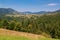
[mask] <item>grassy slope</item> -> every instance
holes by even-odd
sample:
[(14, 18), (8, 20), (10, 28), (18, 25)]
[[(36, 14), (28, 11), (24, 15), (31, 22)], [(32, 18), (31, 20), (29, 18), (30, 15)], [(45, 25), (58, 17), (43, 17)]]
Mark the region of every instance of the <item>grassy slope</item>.
[(0, 29), (0, 40), (57, 40), (55, 39), (47, 38), (41, 35), (37, 35), (29, 33), (19, 32), (8, 30), (4, 29)]

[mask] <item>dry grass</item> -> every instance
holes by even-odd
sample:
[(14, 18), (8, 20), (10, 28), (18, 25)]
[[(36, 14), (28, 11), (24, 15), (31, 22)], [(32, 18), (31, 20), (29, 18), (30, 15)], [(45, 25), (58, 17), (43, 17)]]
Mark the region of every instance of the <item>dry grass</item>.
[(47, 38), (42, 35), (38, 35), (29, 33), (21, 32), (9, 30), (0, 28), (0, 40), (5, 40), (3, 39), (9, 40), (7, 39), (12, 40), (12, 39), (15, 40), (59, 40), (57, 39)]
[(46, 38), (44, 36), (40, 35), (33, 34), (29, 33), (22, 32), (18, 32), (10, 30), (2, 29), (0, 27), (0, 35), (4, 35), (13, 36), (23, 36), (29, 38), (35, 39), (42, 38)]

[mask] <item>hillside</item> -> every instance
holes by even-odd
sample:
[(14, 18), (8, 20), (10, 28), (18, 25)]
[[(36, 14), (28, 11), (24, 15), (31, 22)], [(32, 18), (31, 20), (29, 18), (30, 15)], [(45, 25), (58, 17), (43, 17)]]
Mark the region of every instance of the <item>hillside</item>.
[[(14, 31), (10, 30), (8, 30), (0, 28), (0, 40), (38, 40), (38, 39), (41, 40), (39, 39), (44, 40), (57, 40), (59, 39), (55, 39), (47, 38), (41, 35), (31, 34), (31, 33), (19, 32)], [(11, 38), (12, 39), (10, 39), (10, 38)]]
[(9, 30), (3, 29), (0, 28), (0, 35), (5, 35), (16, 36), (24, 36), (30, 38), (40, 38), (38, 37), (42, 38), (46, 38), (44, 36), (40, 35), (33, 34), (31, 33), (21, 32)]
[(18, 14), (20, 13), (15, 10), (11, 8), (0, 8), (0, 15), (11, 14)]
[[(31, 35), (30, 34), (28, 34), (28, 36), (29, 38), (33, 38), (34, 39), (34, 38), (41, 38), (43, 36), (43, 37), (47, 37), (47, 38), (56, 38), (56, 39), (60, 39), (60, 13), (59, 10), (58, 11), (50, 12), (48, 14), (19, 14), (18, 13), (16, 14), (13, 11), (16, 11), (12, 9), (9, 8), (8, 9), (5, 9), (3, 8), (3, 10), (1, 9), (1, 12), (2, 14), (7, 11), (6, 10), (10, 12), (5, 13), (3, 16), (2, 15), (0, 15), (0, 28), (9, 29), (9, 30), (14, 30), (19, 32), (27, 32), (27, 33), (31, 33)], [(17, 36), (19, 36), (19, 35), (21, 36), (20, 34), (22, 34), (22, 36), (25, 35), (25, 37), (27, 37), (27, 34), (19, 33), (19, 34), (18, 33), (16, 33)], [(25, 12), (25, 13), (31, 13), (31, 12)], [(12, 10), (12, 13), (10, 13), (11, 11)], [(42, 13), (43, 13), (43, 10)], [(11, 33), (10, 34), (8, 33), (10, 35)], [(35, 34), (37, 34), (35, 35)], [(32, 36), (32, 35), (34, 35)], [(41, 36), (41, 35), (43, 35)], [(10, 10), (10, 11), (9, 10)], [(2, 12), (3, 12), (3, 13)], [(4, 31), (3, 31), (4, 32)]]
[[(42, 16), (38, 15), (40, 16), (36, 16), (32, 15), (31, 17), (28, 15), (27, 17), (23, 16), (19, 17), (12, 17), (14, 16), (11, 17), (7, 16), (9, 17), (5, 16), (1, 16), (0, 19), (0, 28), (2, 28), (12, 30), (18, 31), (21, 32), (19, 31), (30, 33), (41, 35), (42, 34), (46, 37), (55, 38), (59, 38), (60, 40), (60, 12), (55, 12), (57, 13), (53, 13), (53, 15), (51, 14), (47, 15), (47, 14)], [(30, 18), (28, 18), (29, 16)]]

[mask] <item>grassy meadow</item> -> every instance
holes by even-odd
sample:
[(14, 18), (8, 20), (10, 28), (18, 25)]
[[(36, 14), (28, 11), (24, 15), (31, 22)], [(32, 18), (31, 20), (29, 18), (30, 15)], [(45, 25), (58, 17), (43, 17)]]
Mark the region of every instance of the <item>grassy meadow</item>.
[(41, 35), (39, 36), (35, 34), (26, 33), (13, 31), (4, 29), (0, 29), (0, 40), (60, 40), (58, 39), (47, 38)]
[[(19, 36), (21, 37), (11, 36), (1, 35), (0, 38), (0, 40), (34, 40), (36, 39), (33, 39), (25, 37)], [(60, 39), (56, 39), (46, 38), (41, 38), (35, 40), (59, 40)]]

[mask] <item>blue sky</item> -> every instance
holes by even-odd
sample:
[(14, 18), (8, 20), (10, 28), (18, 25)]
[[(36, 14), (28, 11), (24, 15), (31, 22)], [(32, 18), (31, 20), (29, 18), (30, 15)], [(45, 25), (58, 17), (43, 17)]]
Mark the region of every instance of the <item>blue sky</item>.
[(0, 0), (0, 8), (11, 8), (17, 10), (18, 11), (22, 11), (20, 12), (25, 11), (30, 11), (34, 12), (41, 11), (52, 11), (60, 9), (60, 0)]

